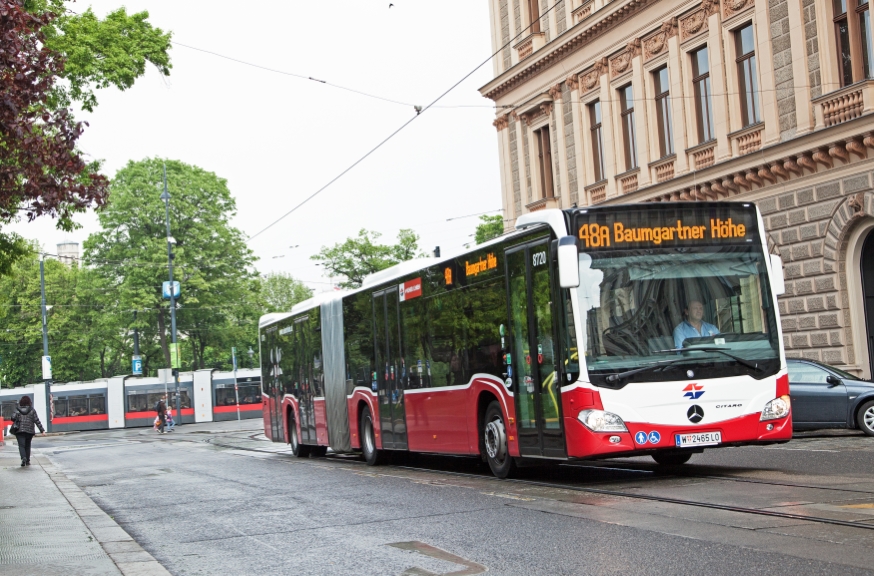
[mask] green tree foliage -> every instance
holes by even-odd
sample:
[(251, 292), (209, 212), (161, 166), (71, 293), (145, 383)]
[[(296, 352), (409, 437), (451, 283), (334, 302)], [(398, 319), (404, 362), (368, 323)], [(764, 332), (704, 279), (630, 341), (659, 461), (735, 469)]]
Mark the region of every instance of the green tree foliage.
[(152, 64), (161, 75), (169, 76), (172, 65), (170, 60), (171, 34), (151, 25), (147, 10), (129, 15), (124, 7), (115, 10), (100, 20), (89, 7), (82, 14), (67, 10), (63, 0), (28, 0), (25, 4), (30, 13), (56, 15), (44, 29), (46, 46), (64, 60), (64, 68), (59, 74), (66, 82), (55, 87), (55, 106), (66, 108), (76, 101), (84, 110), (93, 111), (97, 103), (94, 90), (113, 86), (121, 90), (132, 87), (136, 79), (144, 74), (147, 64)]
[(412, 259), (421, 255), (418, 246), (419, 237), (411, 229), (401, 229), (398, 234), (398, 242), (392, 245), (380, 244), (376, 242), (381, 237), (380, 233), (361, 229), (356, 237), (352, 237), (331, 247), (323, 247), (321, 251), (310, 258), (319, 262), (330, 275), (345, 277), (338, 285), (345, 288), (358, 288), (368, 275), (390, 267), (400, 262)]
[(264, 303), (263, 313), (280, 312), (289, 312), (294, 305), (311, 297), (313, 292), (301, 282), (295, 279), (291, 275), (283, 273), (271, 273), (261, 277), (261, 293)]
[[(11, 273), (0, 278), (0, 357), (0, 382), (10, 386), (24, 385), (41, 380), (42, 333), (41, 326), (41, 301), (38, 246), (29, 243), (26, 254), (12, 266)], [(89, 272), (81, 270), (77, 265), (66, 265), (56, 260), (49, 259), (44, 262), (48, 312), (50, 352), (53, 358), (54, 378), (64, 381), (85, 380), (100, 377), (97, 365), (89, 362), (94, 355), (97, 342), (83, 320), (94, 315), (93, 304), (89, 297), (94, 294), (87, 287)]]
[[(171, 35), (148, 23), (148, 11), (129, 15), (124, 8), (117, 9), (100, 21), (89, 8), (81, 15), (68, 10), (63, 0), (9, 0), (0, 5), (0, 103), (0, 196), (0, 227), (26, 216), (29, 221), (44, 215), (57, 219), (59, 228), (70, 231), (76, 227), (73, 218), (76, 213), (104, 204), (108, 180), (100, 174), (98, 161), (86, 162), (76, 146), (85, 126), (75, 121), (69, 107), (75, 102), (91, 112), (97, 104), (94, 90), (114, 86), (122, 90), (130, 88), (151, 62), (162, 75), (168, 75), (171, 67), (169, 52)], [(10, 273), (13, 262), (29, 252), (21, 237), (0, 231), (0, 276)]]
[[(259, 293), (260, 283), (252, 267), (254, 257), (245, 244), (242, 233), (229, 224), (237, 209), (225, 181), (211, 172), (173, 160), (166, 160), (170, 206), (171, 233), (174, 239), (174, 279), (181, 281), (182, 293), (177, 311), (177, 326), (182, 345), (184, 368), (201, 368), (226, 365), (230, 348), (257, 345), (257, 318), (262, 309)], [(98, 214), (102, 230), (85, 241), (85, 260), (99, 276), (99, 284), (116, 310), (139, 310), (136, 324), (141, 330), (141, 352), (145, 368), (167, 366), (169, 362), (170, 322), (169, 301), (162, 299), (161, 283), (168, 278), (165, 218), (165, 205), (161, 199), (163, 159), (149, 159), (130, 163), (118, 172), (111, 185), (111, 204)], [(134, 325), (131, 313), (128, 326)]]
[[(64, 59), (46, 47), (45, 29), (55, 20), (50, 13), (38, 18), (25, 10), (20, 1), (8, 1), (0, 4), (0, 129), (0, 227), (24, 216), (29, 220), (45, 215), (57, 218), (59, 227), (68, 230), (75, 227), (71, 216), (93, 205), (101, 205), (105, 200), (107, 181), (97, 173), (95, 164), (84, 161), (75, 144), (82, 133), (82, 125), (75, 123), (69, 111), (52, 106), (52, 96), (57, 90), (57, 81), (64, 69)], [(20, 237), (0, 232), (0, 274), (8, 273), (13, 262), (28, 252)]]
[(496, 215), (484, 215), (480, 216), (480, 224), (476, 226), (475, 235), (476, 244), (481, 244), (491, 239), (498, 237), (504, 233), (503, 214)]

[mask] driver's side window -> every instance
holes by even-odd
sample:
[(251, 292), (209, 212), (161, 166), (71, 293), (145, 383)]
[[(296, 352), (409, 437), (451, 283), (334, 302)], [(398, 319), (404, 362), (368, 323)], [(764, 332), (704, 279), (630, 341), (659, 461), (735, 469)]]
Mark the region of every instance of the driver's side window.
[(827, 378), (830, 374), (826, 370), (810, 364), (794, 363), (790, 362), (788, 368), (790, 383), (827, 384)]

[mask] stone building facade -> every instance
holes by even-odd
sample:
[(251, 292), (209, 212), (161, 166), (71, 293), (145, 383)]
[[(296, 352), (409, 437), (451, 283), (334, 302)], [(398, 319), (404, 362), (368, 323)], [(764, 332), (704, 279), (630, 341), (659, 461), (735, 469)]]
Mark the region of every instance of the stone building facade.
[(779, 300), (787, 355), (814, 358), (867, 377), (874, 375), (874, 114), (874, 48), (867, 4), (850, 0), (491, 0), (494, 79), (480, 90), (496, 104), (503, 205), (508, 223), (525, 212), (554, 207), (687, 200), (732, 200), (757, 202), (763, 214), (771, 248), (783, 257), (788, 292)]

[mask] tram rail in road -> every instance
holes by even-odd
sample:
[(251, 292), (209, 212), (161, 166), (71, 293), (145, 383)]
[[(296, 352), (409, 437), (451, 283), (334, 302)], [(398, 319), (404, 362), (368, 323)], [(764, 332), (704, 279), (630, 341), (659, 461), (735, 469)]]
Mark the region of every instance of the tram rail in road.
[[(396, 464), (387, 464), (382, 468), (422, 472), (464, 478), (488, 480), (513, 484), (571, 491), (606, 496), (639, 500), (690, 507), (711, 509), (729, 512), (822, 524), (828, 524), (874, 531), (874, 524), (866, 524), (852, 521), (739, 506), (672, 497), (638, 493), (612, 489), (581, 486), (566, 482), (551, 482), (520, 478), (499, 480), (486, 473), (480, 474)], [(691, 470), (686, 473), (662, 473), (630, 467), (588, 465), (584, 464), (561, 464), (562, 468), (573, 468), (638, 474), (660, 479), (679, 478), (696, 478), (722, 481), (745, 482), (805, 489), (840, 491), (850, 493), (874, 495), (868, 491), (809, 485), (767, 481), (763, 480), (706, 474), (697, 474)], [(360, 462), (348, 456), (329, 455), (319, 460), (364, 466), (364, 462)], [(235, 445), (226, 447), (255, 452), (268, 452), (281, 455), (285, 453)], [(223, 447), (222, 442), (210, 438), (210, 443)], [(379, 474), (378, 469), (369, 468), (370, 473)]]

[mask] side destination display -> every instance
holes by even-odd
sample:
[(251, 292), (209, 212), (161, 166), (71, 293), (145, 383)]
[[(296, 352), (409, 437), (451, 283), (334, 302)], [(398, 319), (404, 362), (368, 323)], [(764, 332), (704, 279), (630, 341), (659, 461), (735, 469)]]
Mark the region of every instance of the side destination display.
[(752, 243), (758, 241), (756, 213), (753, 204), (711, 204), (708, 210), (684, 208), (680, 206), (672, 207), (648, 206), (645, 210), (638, 207), (615, 207), (582, 211), (575, 214), (575, 227), (580, 249), (585, 250), (670, 247), (719, 245)]

